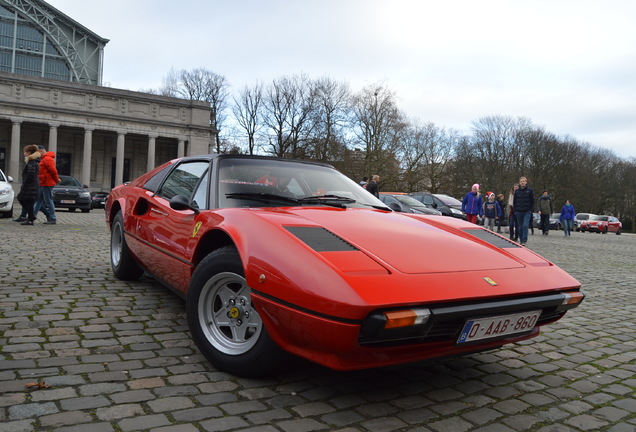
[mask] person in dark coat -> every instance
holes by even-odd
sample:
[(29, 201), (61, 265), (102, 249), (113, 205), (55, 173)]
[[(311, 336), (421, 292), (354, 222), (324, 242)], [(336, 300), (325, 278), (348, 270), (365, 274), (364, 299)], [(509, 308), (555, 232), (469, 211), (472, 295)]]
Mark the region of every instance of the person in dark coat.
[(378, 183), (380, 179), (379, 175), (373, 175), (372, 179), (366, 186), (366, 190), (377, 198), (379, 198), (379, 188)]
[(525, 246), (527, 241), (528, 235), (529, 224), (532, 223), (532, 213), (534, 209), (534, 205), (535, 201), (533, 189), (528, 186), (528, 179), (523, 175), (519, 180), (519, 188), (514, 192), (513, 201), (513, 205), (515, 216), (517, 220), (519, 231), (519, 239), (522, 246)]
[(20, 225), (33, 225), (36, 218), (34, 210), (34, 206), (39, 194), (39, 169), (40, 155), (37, 145), (28, 145), (24, 147), (24, 157), (25, 163), (22, 174), (22, 184), (21, 189), (18, 195), (18, 200), (22, 206), (27, 212), (27, 219)]

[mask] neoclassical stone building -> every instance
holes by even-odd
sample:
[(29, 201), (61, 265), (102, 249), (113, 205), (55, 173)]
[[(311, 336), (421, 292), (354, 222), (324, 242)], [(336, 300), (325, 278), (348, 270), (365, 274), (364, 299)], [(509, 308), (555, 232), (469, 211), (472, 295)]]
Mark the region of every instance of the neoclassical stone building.
[(166, 161), (177, 157), (211, 152), (213, 133), (210, 123), (210, 109), (207, 103), (166, 97), (101, 86), (103, 49), (108, 42), (41, 0), (0, 0), (0, 168), (13, 178), (18, 186), (22, 165), (22, 147), (28, 144), (40, 144), (57, 153), (57, 165), (60, 173), (74, 176), (93, 190), (106, 190), (131, 179)]

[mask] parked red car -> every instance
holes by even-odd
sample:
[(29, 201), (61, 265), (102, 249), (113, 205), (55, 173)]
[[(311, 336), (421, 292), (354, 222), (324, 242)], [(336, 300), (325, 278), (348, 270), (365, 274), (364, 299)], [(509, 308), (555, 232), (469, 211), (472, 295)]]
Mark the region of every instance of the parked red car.
[(601, 233), (605, 234), (609, 232), (614, 232), (618, 235), (620, 235), (622, 231), (622, 223), (616, 217), (604, 215), (595, 215), (589, 218), (591, 219), (581, 221), (580, 228), (580, 232), (594, 232)]
[(557, 321), (584, 299), (579, 282), (558, 267), (524, 247), (462, 219), (394, 212), (359, 185), (327, 164), (243, 155), (202, 155), (173, 160), (110, 192), (104, 213), (111, 232), (110, 253), (112, 271), (118, 279), (137, 280), (144, 271), (186, 298), (187, 323), (198, 348), (216, 367), (244, 377), (266, 374), (283, 364), (281, 360), (287, 352), (340, 371), (383, 366), (485, 350), (537, 336), (542, 325)]

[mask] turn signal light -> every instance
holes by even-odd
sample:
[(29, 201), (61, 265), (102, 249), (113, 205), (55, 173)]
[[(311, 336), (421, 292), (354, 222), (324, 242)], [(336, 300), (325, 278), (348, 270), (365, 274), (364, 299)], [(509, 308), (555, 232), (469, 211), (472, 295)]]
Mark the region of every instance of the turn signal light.
[(389, 311), (383, 313), (386, 319), (384, 328), (386, 329), (408, 327), (423, 324), (427, 322), (430, 316), (430, 311), (427, 309), (411, 309), (407, 310)]
[(574, 291), (570, 292), (566, 292), (562, 293), (565, 297), (562, 303), (562, 305), (572, 305), (580, 303), (584, 298), (585, 297), (583, 293), (579, 291)]

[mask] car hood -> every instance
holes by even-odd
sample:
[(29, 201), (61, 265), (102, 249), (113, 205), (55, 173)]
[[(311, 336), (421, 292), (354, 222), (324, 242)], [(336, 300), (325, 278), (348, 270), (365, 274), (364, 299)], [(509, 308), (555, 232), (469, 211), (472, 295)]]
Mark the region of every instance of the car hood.
[[(520, 248), (513, 243), (489, 231), (470, 223), (454, 219), (443, 219), (437, 216), (416, 215), (360, 209), (341, 210), (337, 209), (297, 208), (273, 212), (263, 211), (270, 220), (284, 229), (294, 226), (307, 226), (322, 227), (379, 262), (400, 272), (410, 274), (487, 270), (524, 267), (524, 263), (518, 258), (507, 252), (506, 248)], [(310, 239), (294, 234), (308, 244)], [(506, 246), (502, 248), (492, 245), (493, 242)]]
[(58, 185), (53, 187), (53, 191), (59, 191), (66, 190), (70, 191), (87, 192), (87, 189), (77, 186), (60, 186)]

